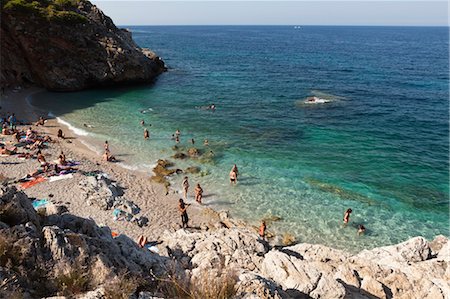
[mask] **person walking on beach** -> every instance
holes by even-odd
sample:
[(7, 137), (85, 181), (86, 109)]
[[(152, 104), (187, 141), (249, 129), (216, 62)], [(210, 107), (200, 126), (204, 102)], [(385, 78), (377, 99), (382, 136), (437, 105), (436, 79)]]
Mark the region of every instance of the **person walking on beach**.
[(266, 224), (264, 220), (261, 223), (259, 230), (259, 234), (262, 239), (265, 240), (265, 238)]
[(344, 222), (344, 226), (348, 224), (349, 222), (351, 212), (352, 214), (352, 209), (350, 208), (348, 209), (347, 209), (344, 215), (343, 222)]
[(202, 198), (203, 190), (200, 185), (201, 184), (197, 184), (196, 188), (195, 189), (195, 200), (199, 203), (201, 204), (202, 202)]
[(186, 176), (185, 176), (182, 182), (183, 193), (184, 195), (184, 199), (187, 200), (187, 196), (189, 187), (188, 177)]
[(148, 135), (150, 135), (148, 130), (147, 129), (146, 127), (144, 130), (144, 138), (145, 140), (149, 139), (150, 136)]
[(181, 197), (179, 200), (179, 206), (178, 206), (181, 217), (182, 225), (183, 228), (188, 228), (188, 222), (189, 220), (188, 215), (186, 209), (187, 211), (187, 206), (191, 205), (190, 204), (186, 204)]

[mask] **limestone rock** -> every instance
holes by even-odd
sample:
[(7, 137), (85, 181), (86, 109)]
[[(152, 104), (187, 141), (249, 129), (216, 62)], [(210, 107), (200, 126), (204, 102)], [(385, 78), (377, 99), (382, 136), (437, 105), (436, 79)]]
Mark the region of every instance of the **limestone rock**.
[(133, 83), (149, 83), (159, 74), (165, 70), (164, 62), (152, 52), (147, 49), (141, 49), (133, 42), (130, 31), (118, 29), (109, 17), (105, 16), (102, 11), (88, 1), (71, 1), (77, 5), (61, 5), (56, 1), (49, 2), (37, 1), (34, 9), (24, 9), (12, 7), (2, 7), (1, 14), (1, 30), (0, 35), (2, 48), (1, 55), (1, 72), (0, 81), (2, 86), (13, 85), (27, 83), (33, 83), (51, 90), (71, 91), (100, 86)]

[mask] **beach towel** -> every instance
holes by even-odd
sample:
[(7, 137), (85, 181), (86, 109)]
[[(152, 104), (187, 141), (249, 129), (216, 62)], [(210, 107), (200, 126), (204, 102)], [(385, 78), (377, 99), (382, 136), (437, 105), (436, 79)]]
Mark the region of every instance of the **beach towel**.
[(22, 183), (19, 185), (24, 189), (26, 189), (31, 187), (42, 182), (45, 182), (47, 179), (43, 177), (38, 177), (34, 180)]
[(119, 233), (112, 231), (111, 234), (114, 239), (116, 237), (119, 236)]
[(152, 246), (151, 244), (147, 244), (143, 246), (145, 247), (145, 248), (150, 251), (154, 253), (159, 253), (159, 249), (155, 246), (154, 245)]
[(73, 178), (73, 174), (69, 173), (70, 174), (65, 174), (57, 176), (53, 176), (49, 178), (49, 182), (53, 182), (57, 181), (62, 180)]
[(37, 210), (41, 207), (43, 207), (48, 204), (48, 200), (44, 199), (40, 200), (37, 199), (37, 200), (32, 201), (32, 204), (35, 210)]

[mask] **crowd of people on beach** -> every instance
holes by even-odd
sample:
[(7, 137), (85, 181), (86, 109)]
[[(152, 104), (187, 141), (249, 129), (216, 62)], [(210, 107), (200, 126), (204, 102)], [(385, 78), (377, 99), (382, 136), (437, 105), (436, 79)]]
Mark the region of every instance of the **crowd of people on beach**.
[[(22, 125), (23, 127), (27, 123), (18, 120), (14, 113), (8, 112), (5, 117), (1, 118), (2, 131), (2, 135), (6, 136), (11, 135), (12, 137), (10, 141), (0, 144), (0, 155), (5, 156), (14, 156), (19, 159), (28, 160), (36, 160), (39, 164), (36, 170), (29, 173), (16, 181), (21, 183), (33, 181), (39, 178), (57, 176), (70, 173), (76, 171), (75, 164), (67, 160), (65, 154), (61, 151), (57, 159), (52, 162), (48, 162), (43, 152), (47, 148), (50, 143), (56, 143), (49, 135), (39, 133), (30, 126), (22, 129), (17, 126)], [(38, 126), (43, 126), (46, 121), (44, 117), (40, 117), (38, 121), (33, 125)], [(58, 132), (57, 138), (64, 138), (61, 129), (61, 134)]]

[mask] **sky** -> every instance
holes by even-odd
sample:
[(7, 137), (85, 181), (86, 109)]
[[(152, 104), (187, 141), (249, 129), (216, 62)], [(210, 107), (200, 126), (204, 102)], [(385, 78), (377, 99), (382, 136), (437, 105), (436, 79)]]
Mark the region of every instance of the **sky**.
[(318, 0), (314, 1), (258, 1), (254, 0), (240, 1), (221, 1), (217, 0), (201, 1), (186, 0), (182, 1), (165, 1), (143, 0), (137, 1), (115, 0), (90, 0), (95, 4), (107, 15), (111, 17), (116, 25), (372, 25), (376, 26), (387, 25), (412, 26), (448, 26), (449, 7), (447, 1), (408, 1), (404, 0), (388, 1), (342, 1), (334, 0), (322, 1)]

